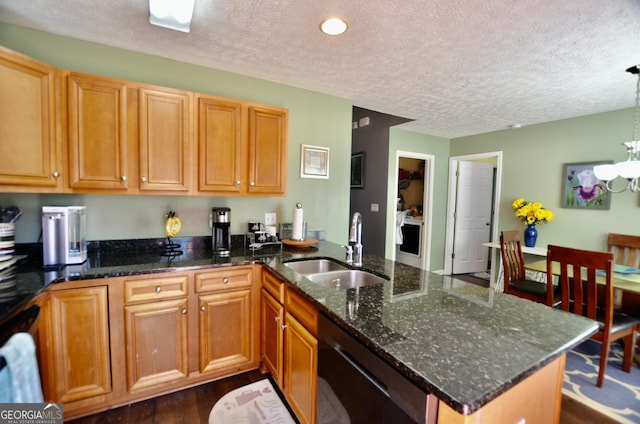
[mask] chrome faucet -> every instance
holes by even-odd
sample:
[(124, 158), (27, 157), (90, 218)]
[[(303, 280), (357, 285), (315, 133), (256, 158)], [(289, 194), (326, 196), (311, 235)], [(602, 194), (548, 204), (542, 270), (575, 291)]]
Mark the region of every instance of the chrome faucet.
[(353, 215), (350, 228), (349, 238), (349, 242), (353, 243), (353, 266), (363, 266), (363, 256), (362, 233), (362, 217), (359, 212), (355, 212)]

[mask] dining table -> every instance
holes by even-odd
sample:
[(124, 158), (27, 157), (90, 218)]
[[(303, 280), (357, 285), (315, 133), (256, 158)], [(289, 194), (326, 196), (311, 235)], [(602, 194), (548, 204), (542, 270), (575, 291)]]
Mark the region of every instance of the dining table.
[[(640, 295), (640, 269), (618, 265), (614, 265), (613, 281), (614, 289), (624, 292), (634, 293)], [(524, 264), (525, 269), (536, 272), (547, 273), (547, 259), (542, 259)], [(560, 268), (559, 264), (554, 262), (552, 265), (552, 272), (555, 276), (560, 274)], [(605, 284), (605, 277), (603, 272), (602, 275), (596, 275), (596, 281), (601, 284)]]

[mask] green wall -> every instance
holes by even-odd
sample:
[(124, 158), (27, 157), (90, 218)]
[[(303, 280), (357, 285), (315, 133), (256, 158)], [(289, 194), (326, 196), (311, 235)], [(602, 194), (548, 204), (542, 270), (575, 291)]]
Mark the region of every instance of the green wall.
[(448, 139), (426, 135), (397, 128), (390, 128), (390, 139), (388, 173), (390, 181), (387, 192), (387, 216), (385, 256), (390, 258), (395, 248), (393, 234), (396, 228), (395, 221), (396, 215), (395, 210), (397, 191), (395, 180), (397, 171), (396, 164), (396, 155), (398, 151), (402, 151), (434, 155), (434, 185), (432, 219), (431, 227), (432, 235), (431, 239), (430, 270), (439, 270), (443, 268), (444, 262), (444, 248), (446, 220), (447, 190), (449, 147), (450, 143)]
[(611, 195), (610, 209), (603, 211), (561, 208), (564, 164), (606, 160), (621, 161), (626, 159), (626, 153), (621, 143), (630, 139), (633, 126), (633, 109), (622, 110), (529, 126), (516, 130), (507, 130), (460, 138), (451, 140), (451, 156), (494, 151), (503, 151), (502, 183), (498, 226), (499, 230), (524, 229), (524, 225), (514, 217), (511, 202), (520, 196), (530, 201), (540, 201), (544, 207), (553, 211), (555, 215), (554, 221), (538, 226), (538, 245), (557, 244), (572, 247), (597, 250), (606, 249), (606, 237), (609, 232), (640, 235), (640, 227), (636, 221), (640, 212), (639, 194), (627, 192)]
[[(308, 228), (325, 230), (327, 240), (342, 243), (346, 242), (348, 227), (352, 104), (348, 100), (248, 77), (144, 54), (49, 34), (11, 25), (0, 23), (0, 44), (6, 47), (64, 69), (154, 84), (289, 108), (289, 156), (287, 196), (283, 198), (167, 196), (87, 195), (53, 195), (0, 193), (0, 206), (16, 205), (25, 213), (16, 226), (16, 242), (21, 243), (37, 242), (40, 234), (40, 208), (44, 205), (88, 205), (88, 240), (104, 240), (163, 237), (164, 214), (170, 209), (177, 211), (183, 222), (181, 236), (208, 235), (208, 212), (212, 207), (226, 206), (231, 208), (232, 234), (245, 233), (247, 221), (254, 219), (264, 221), (264, 212), (277, 212), (279, 222), (292, 222), (295, 203), (303, 203)], [(330, 147), (330, 180), (300, 179), (300, 147), (302, 143)]]

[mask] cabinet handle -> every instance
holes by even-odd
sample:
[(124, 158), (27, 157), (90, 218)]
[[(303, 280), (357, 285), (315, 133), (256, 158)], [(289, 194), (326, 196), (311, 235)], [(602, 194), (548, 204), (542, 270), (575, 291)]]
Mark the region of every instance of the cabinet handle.
[(185, 308), (183, 308), (181, 312), (184, 316), (185, 315), (187, 314), (187, 309)]
[(285, 324), (283, 325), (281, 325), (281, 330), (285, 330), (287, 327), (287, 325)]
[(123, 182), (126, 182), (127, 180), (126, 174), (125, 176), (124, 174), (121, 178), (122, 183)]
[(53, 171), (53, 176), (54, 178), (58, 178), (60, 175), (61, 174), (57, 171), (55, 171), (54, 173)]
[(223, 277), (223, 283), (226, 284), (229, 282), (229, 279), (225, 277), (224, 279)]
[(201, 309), (202, 312), (206, 311), (206, 308), (203, 304), (200, 309)]
[(141, 182), (145, 183), (147, 182), (147, 178), (143, 176), (142, 178), (141, 176)]
[(159, 293), (161, 292), (161, 288), (160, 286), (156, 286), (155, 291), (157, 292), (155, 293)]

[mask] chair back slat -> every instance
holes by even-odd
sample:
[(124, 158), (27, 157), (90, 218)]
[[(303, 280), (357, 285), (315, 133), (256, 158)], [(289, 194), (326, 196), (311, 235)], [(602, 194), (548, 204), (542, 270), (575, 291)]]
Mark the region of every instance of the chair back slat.
[(524, 267), (524, 261), (520, 244), (522, 232), (513, 230), (514, 231), (503, 231), (500, 236), (501, 252), (503, 264), (504, 280), (504, 290), (508, 293), (509, 282), (524, 279), (525, 274)]
[(607, 247), (608, 251), (614, 254), (615, 264), (622, 265), (633, 267), (640, 267), (640, 236), (627, 235), (611, 233), (608, 236)]
[[(560, 269), (559, 283), (561, 287), (562, 297), (561, 309), (567, 311), (596, 320), (597, 303), (602, 302), (600, 306), (612, 311), (609, 307), (612, 303), (613, 293), (613, 254), (609, 252), (599, 252), (549, 245), (547, 256), (547, 266), (548, 278), (551, 278), (553, 263), (557, 263)], [(604, 299), (598, 299), (598, 284), (597, 279), (600, 275), (599, 270), (605, 280)], [(605, 328), (611, 328), (611, 318), (604, 322)]]

